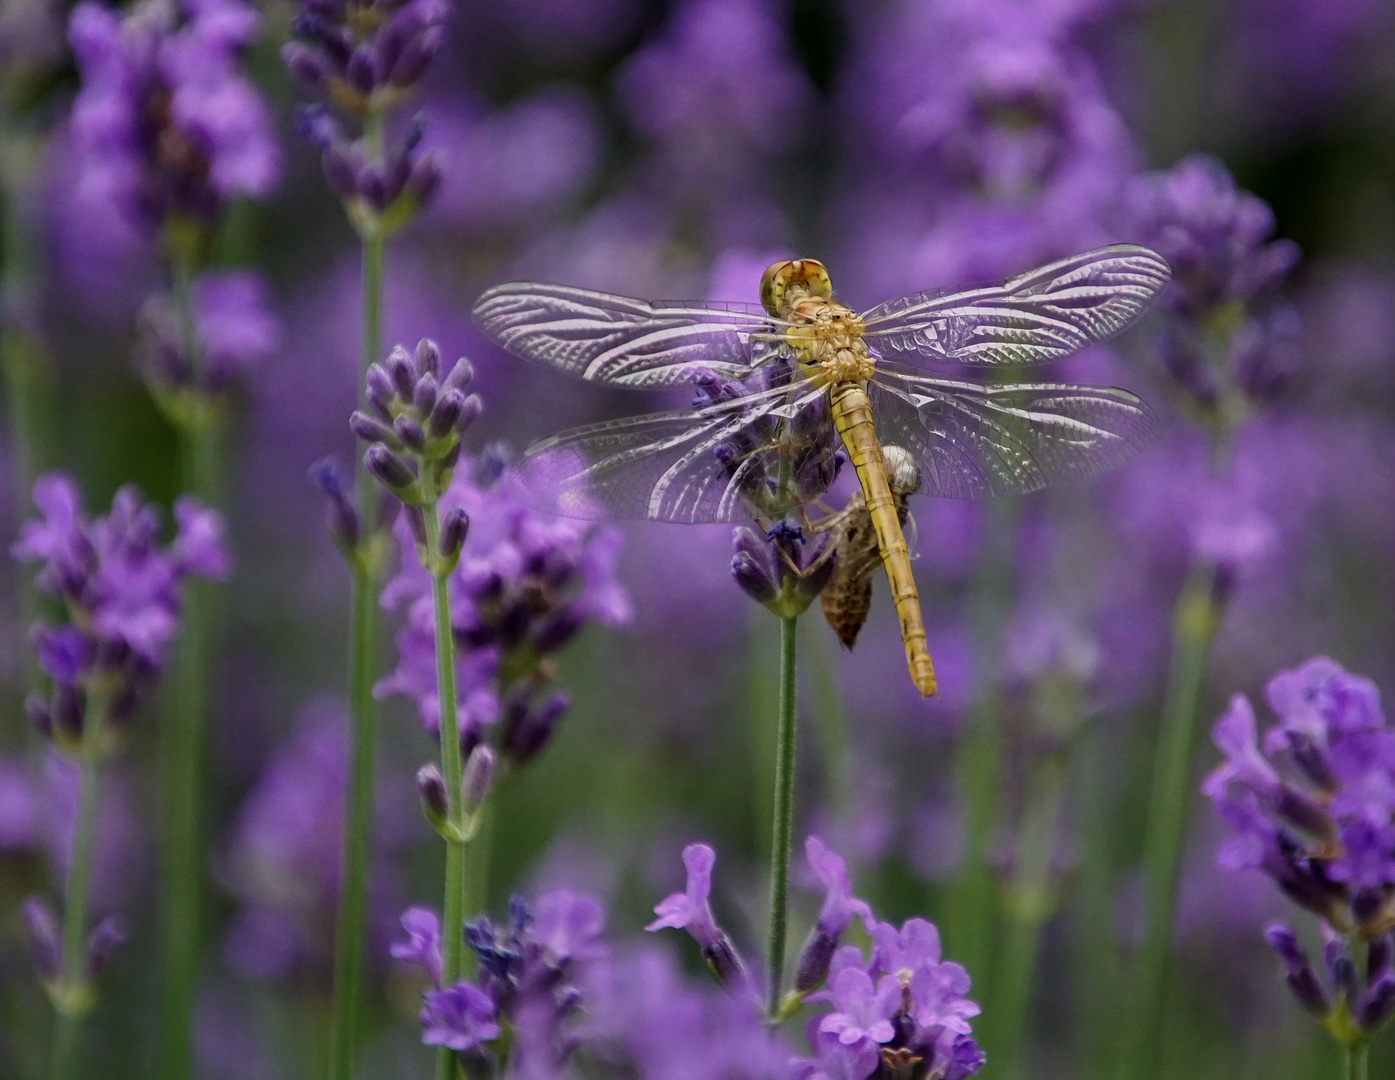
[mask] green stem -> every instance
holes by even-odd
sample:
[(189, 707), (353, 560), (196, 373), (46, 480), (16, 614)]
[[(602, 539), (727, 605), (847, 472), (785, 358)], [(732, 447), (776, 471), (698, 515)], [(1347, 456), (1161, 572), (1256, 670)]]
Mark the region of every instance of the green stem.
[(770, 1018), (778, 1016), (782, 992), (787, 926), (787, 894), (793, 823), (796, 734), (796, 654), (797, 616), (781, 619), (780, 654), (780, 675), (770, 882), (770, 910), (767, 958), (767, 1011)]
[[(337, 912), (328, 1080), (351, 1080), (363, 1009), (363, 968), (368, 867), (372, 844), (377, 711), (372, 692), (376, 672), (379, 636), (378, 588), (380, 577), (380, 539), (378, 535), (378, 489), (360, 458), (355, 475), (361, 542), (351, 566), (351, 616), (349, 654), (350, 769), (342, 850), (343, 875)], [(385, 246), (382, 235), (372, 231), (362, 236), (362, 301), (360, 400), (364, 394), (362, 373), (382, 356), (381, 332)], [(375, 110), (364, 118), (363, 134), (371, 155), (381, 152), (382, 120)]]
[(62, 935), (61, 968), (54, 997), (58, 1015), (55, 1027), (51, 1072), (52, 1080), (63, 1080), (74, 1075), (80, 1021), (92, 1005), (92, 993), (86, 970), (86, 927), (100, 788), (100, 765), (105, 737), (104, 728), (107, 704), (104, 698), (94, 694), (89, 697), (80, 761), (78, 810), (65, 889)]
[(1343, 1059), (1342, 1080), (1368, 1080), (1369, 1074), (1369, 1043), (1363, 1043), (1358, 1047), (1343, 1047), (1342, 1052)]
[(1064, 752), (1050, 753), (1036, 768), (1028, 786), (1016, 848), (1017, 867), (1004, 898), (1005, 941), (997, 956), (998, 968), (993, 984), (991, 1039), (985, 1039), (985, 1046), (994, 1054), (1003, 1070), (999, 1075), (1019, 1075), (1019, 1060), (1038, 959), (1041, 930), (1051, 915), (1054, 903), (1050, 863), (1063, 801), (1066, 764)]
[(1206, 668), (1220, 612), (1215, 596), (1215, 571), (1200, 566), (1192, 571), (1178, 598), (1174, 614), (1173, 651), (1155, 765), (1144, 850), (1143, 880), (1146, 932), (1136, 974), (1131, 1018), (1126, 1032), (1120, 1076), (1126, 1080), (1148, 1080), (1160, 1073), (1161, 1036), (1168, 981), (1177, 881), (1191, 787), (1191, 759)]
[[(208, 699), (208, 664), (212, 642), (213, 595), (209, 584), (190, 580), (185, 587), (185, 610), (173, 675), (172, 707), (167, 711), (162, 728), (165, 810), (163, 845), (164, 905), (162, 933), (164, 974), (159, 1073), (166, 1080), (184, 1080), (192, 1075), (192, 1025), (201, 947), (202, 870), (205, 862), (202, 843), (202, 797)], [(216, 506), (219, 486), (221, 433), (215, 403), (198, 396), (199, 346), (192, 300), (193, 258), (176, 258), (172, 266), (173, 287), (185, 351), (193, 373), (194, 401), (181, 426), (184, 488), (208, 504)]]
[(1086, 857), (1081, 860), (1075, 887), (1072, 954), (1080, 1002), (1075, 1019), (1080, 1061), (1085, 1062), (1087, 1075), (1110, 1076), (1114, 1041), (1110, 1038), (1118, 996), (1119, 961), (1113, 935), (1100, 929), (1114, 924), (1113, 834), (1111, 826), (1117, 812), (1108, 780), (1110, 764), (1105, 727), (1097, 722), (1087, 734), (1077, 763), (1075, 787), (1081, 794), (1081, 845)]
[[(437, 688), (440, 713), (441, 770), (448, 800), (448, 828), (442, 923), (443, 949), (442, 984), (449, 987), (460, 979), (463, 973), (466, 830), (466, 813), (461, 788), (463, 768), (459, 732), (454, 646), (448, 587), (449, 574), (441, 562), (439, 550), (439, 519), (436, 463), (424, 462), (421, 469), (426, 539), (423, 559), (431, 575), (434, 623)], [(437, 1080), (450, 1080), (455, 1074), (455, 1052), (442, 1046), (437, 1056)]]

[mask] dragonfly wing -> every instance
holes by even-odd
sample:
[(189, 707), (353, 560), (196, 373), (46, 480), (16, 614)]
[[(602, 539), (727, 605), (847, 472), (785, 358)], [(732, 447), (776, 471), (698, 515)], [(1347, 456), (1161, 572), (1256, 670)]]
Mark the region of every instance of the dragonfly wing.
[(1122, 389), (1050, 383), (982, 384), (930, 377), (880, 373), (869, 388), (879, 443), (901, 445), (913, 454), (921, 467), (921, 494), (950, 498), (977, 499), (1029, 493), (1055, 483), (1091, 477), (1130, 460), (1154, 441), (1160, 429), (1156, 415), (1140, 398)]
[(473, 307), (473, 317), (482, 331), (514, 355), (568, 372), (588, 380), (617, 386), (640, 388), (668, 387), (692, 382), (692, 368), (703, 367), (723, 377), (738, 377), (752, 368), (751, 336), (770, 333), (775, 323), (759, 307), (739, 304), (705, 304), (698, 302), (654, 302), (566, 286), (513, 281), (486, 290)]
[(864, 312), (865, 338), (887, 358), (916, 359), (940, 364), (1023, 366), (1058, 360), (1120, 333), (1139, 318), (1170, 278), (1170, 269), (1163, 257), (1147, 248), (1131, 245), (1114, 245), (1067, 258), (994, 285), (953, 292), (912, 293)]
[[(788, 439), (785, 421), (825, 394), (820, 390), (803, 390), (792, 404), (786, 387), (700, 409), (663, 412), (598, 423), (566, 431), (533, 444), (511, 470), (520, 495), (535, 508), (567, 516), (591, 519), (616, 518), (691, 523), (748, 521), (755, 509), (779, 517), (787, 508), (770, 506), (768, 479), (785, 447), (801, 445)], [(834, 445), (832, 436), (827, 447), (830, 467)]]

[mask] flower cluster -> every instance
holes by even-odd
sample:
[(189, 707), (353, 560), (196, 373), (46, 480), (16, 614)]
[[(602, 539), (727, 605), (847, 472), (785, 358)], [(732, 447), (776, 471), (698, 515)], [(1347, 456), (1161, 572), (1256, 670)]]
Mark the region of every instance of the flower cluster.
[(272, 311), (267, 281), (254, 271), (209, 271), (194, 280), (191, 298), (196, 335), (197, 363), (189, 356), (179, 312), (173, 298), (165, 292), (152, 295), (141, 308), (138, 331), (138, 358), (145, 377), (158, 394), (168, 399), (189, 388), (204, 394), (216, 394), (241, 380), (250, 370), (274, 355), (280, 341), (280, 325)]
[(309, 89), (323, 91), (342, 111), (357, 116), (395, 104), (422, 76), (443, 43), (448, 5), (442, 0), (305, 0), (291, 27), (297, 39), (283, 46), (282, 58), (294, 76)]
[(747, 526), (738, 526), (733, 532), (733, 556), (731, 566), (733, 578), (746, 594), (783, 619), (800, 614), (820, 595), (831, 578), (836, 565), (836, 558), (826, 537), (807, 551), (802, 529), (782, 519), (764, 536)]
[[(782, 1014), (792, 1014), (803, 1000), (828, 1004), (828, 1010), (810, 1019), (807, 1033), (813, 1057), (795, 1063), (799, 1080), (885, 1080), (911, 1074), (931, 1080), (958, 1080), (978, 1072), (985, 1059), (972, 1037), (970, 1021), (980, 1010), (967, 996), (971, 981), (963, 966), (942, 959), (938, 930), (925, 919), (911, 918), (900, 928), (876, 920), (867, 904), (853, 896), (845, 863), (816, 837), (809, 837), (805, 849), (809, 865), (826, 891), (821, 911), (802, 948), (796, 968), (794, 988), (783, 1001)], [(654, 908), (658, 917), (647, 929), (682, 928), (694, 937), (717, 978), (740, 998), (749, 998), (752, 990), (739, 956), (714, 919), (709, 902), (715, 854), (709, 846), (695, 843), (682, 852), (688, 875), (686, 891), (670, 895)], [(869, 956), (856, 946), (840, 946), (841, 936), (855, 918), (860, 918), (874, 945)]]
[(486, 1062), (504, 1060), (495, 1074), (554, 1075), (574, 1048), (573, 1022), (585, 997), (581, 988), (590, 967), (607, 953), (601, 941), (605, 918), (600, 904), (590, 897), (556, 889), (539, 897), (534, 908), (517, 896), (510, 903), (507, 927), (497, 927), (485, 916), (465, 927), (465, 939), (479, 959), (478, 983), (462, 980), (451, 986), (440, 986), (443, 966), (440, 922), (434, 912), (424, 908), (410, 908), (401, 919), (408, 936), (391, 946), (393, 958), (421, 966), (437, 988), (426, 993), (420, 1019), (426, 1045), (444, 1046)]
[[(335, 109), (357, 121), (378, 120), (398, 105), (421, 77), (441, 47), (448, 5), (442, 0), (305, 0), (292, 25), (297, 39), (284, 46), (281, 56), (294, 76), (310, 90), (324, 94)], [(392, 147), (386, 149), (378, 132), (350, 139), (326, 106), (301, 107), (296, 128), (320, 153), (326, 176), (360, 235), (385, 235), (401, 225), (436, 192), (442, 171), (436, 154), (420, 150), (423, 122), (415, 119)]]
[[(493, 454), (463, 461), (441, 499), (444, 514), (443, 539), (457, 520), (463, 541), (448, 581), (459, 693), (459, 729), (466, 754), (484, 738), (486, 728), (499, 722), (497, 745), (506, 763), (526, 762), (543, 748), (569, 703), (564, 693), (546, 693), (554, 674), (554, 656), (590, 621), (614, 627), (630, 620), (630, 603), (615, 574), (621, 539), (617, 531), (534, 512), (518, 501), (500, 479), (500, 460)], [(404, 693), (413, 699), (423, 722), (434, 734), (440, 731), (440, 705), (437, 695), (431, 582), (412, 513), (406, 513), (395, 527), (404, 561), (400, 573), (387, 583), (381, 600), (387, 608), (406, 608), (407, 622), (398, 635), (399, 661), (396, 670), (378, 684), (377, 694)]]
[[(1227, 759), (1206, 778), (1203, 788), (1234, 832), (1218, 851), (1218, 863), (1227, 868), (1259, 867), (1295, 903), (1319, 916), (1328, 938), (1325, 954), (1331, 978), (1330, 990), (1318, 980), (1290, 928), (1277, 923), (1266, 935), (1287, 965), (1289, 982), (1304, 1005), (1323, 1019), (1342, 1042), (1360, 1042), (1395, 1011), (1395, 973), (1391, 967), (1395, 925), (1395, 731), (1387, 726), (1376, 687), (1367, 679), (1351, 675), (1330, 659), (1320, 657), (1272, 678), (1265, 695), (1278, 720), (1259, 740), (1254, 710), (1247, 698), (1238, 694), (1214, 728), (1212, 737)], [(1366, 947), (1366, 970), (1360, 978), (1349, 950), (1358, 945)]]
[(258, 36), (261, 16), (242, 0), (188, 0), (183, 6), (168, 0), (142, 0), (124, 14), (88, 0), (73, 9), (69, 34), (82, 81), (72, 115), (72, 143), (80, 178), (79, 202), (94, 214), (116, 214), (144, 232), (179, 223), (205, 228), (231, 199), (268, 196), (279, 178), (280, 160), (265, 102), (240, 67), (240, 52)]
[(1205, 416), (1231, 424), (1249, 403), (1265, 403), (1287, 388), (1299, 364), (1297, 313), (1275, 295), (1301, 256), (1293, 241), (1272, 239), (1276, 221), (1266, 202), (1239, 189), (1221, 162), (1202, 154), (1184, 159), (1169, 170), (1137, 176), (1127, 187), (1125, 201), (1131, 238), (1150, 245), (1168, 258), (1173, 277), (1159, 304), (1171, 315), (1162, 351), (1170, 375)]
[(36, 579), (40, 589), (65, 603), (69, 621), (58, 625), (39, 624), (32, 634), (41, 667), (54, 686), (49, 700), (32, 697), (27, 706), (35, 725), (61, 749), (101, 753), (110, 732), (95, 746), (84, 745), (85, 727), (94, 698), (103, 701), (101, 722), (118, 727), (129, 718), (152, 686), (164, 665), (166, 647), (177, 631), (181, 605), (181, 581), (187, 576), (223, 578), (230, 570), (220, 515), (186, 496), (174, 504), (179, 534), (163, 549), (156, 540), (160, 521), (154, 508), (143, 503), (133, 486), (117, 491), (109, 516), (87, 520), (76, 483), (63, 474), (49, 474), (36, 481), (33, 498), (43, 518), (25, 523), (10, 553), (20, 561), (42, 563)]

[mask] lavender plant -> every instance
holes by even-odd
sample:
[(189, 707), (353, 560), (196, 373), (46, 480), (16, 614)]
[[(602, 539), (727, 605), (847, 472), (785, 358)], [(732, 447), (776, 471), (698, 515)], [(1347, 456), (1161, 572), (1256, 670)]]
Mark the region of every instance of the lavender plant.
[(1261, 200), (1239, 189), (1219, 161), (1201, 156), (1183, 160), (1168, 171), (1139, 176), (1125, 194), (1133, 228), (1167, 257), (1174, 275), (1159, 304), (1168, 315), (1162, 341), (1163, 360), (1183, 405), (1207, 432), (1211, 456), (1210, 476), (1194, 478), (1201, 502), (1192, 529), (1191, 563), (1174, 609), (1172, 657), (1155, 762), (1143, 858), (1146, 933), (1134, 978), (1133, 1018), (1120, 1062), (1121, 1076), (1153, 1076), (1158, 1061), (1180, 855), (1185, 832), (1188, 780), (1202, 689), (1212, 644), (1240, 563), (1256, 542), (1254, 519), (1237, 518), (1228, 462), (1230, 442), (1237, 427), (1276, 397), (1293, 378), (1299, 354), (1295, 343), (1297, 316), (1277, 295), (1300, 255), (1293, 242), (1273, 239), (1274, 215)]
[(1274, 675), (1264, 695), (1277, 720), (1260, 739), (1255, 711), (1247, 697), (1236, 694), (1211, 734), (1226, 759), (1207, 776), (1202, 788), (1232, 832), (1216, 853), (1219, 865), (1230, 870), (1257, 868), (1270, 878), (1286, 898), (1319, 919), (1326, 979), (1319, 975), (1289, 924), (1273, 922), (1264, 934), (1285, 965), (1287, 982), (1302, 1007), (1316, 1017), (1344, 1053), (1345, 1076), (1365, 1080), (1369, 1040), (1395, 1013), (1395, 905), (1395, 860), (1392, 856), (1395, 818), (1395, 733), (1387, 725), (1375, 683), (1351, 674), (1327, 657), (1315, 657), (1297, 668)]
[[(139, 352), (154, 397), (181, 435), (185, 489), (214, 504), (219, 498), (227, 407), (224, 391), (237, 373), (272, 349), (276, 332), (257, 282), (205, 273), (221, 221), (233, 199), (268, 197), (279, 179), (280, 156), (264, 100), (242, 69), (242, 55), (259, 34), (261, 16), (241, 0), (181, 4), (170, 0), (145, 0), (124, 14), (89, 0), (74, 8), (68, 31), (82, 81), (70, 124), (81, 202), (89, 216), (118, 219), (106, 228), (126, 228), (157, 247), (169, 274), (169, 295), (157, 295), (147, 303)], [(176, 678), (178, 703), (163, 726), (166, 810), (164, 837), (164, 982), (161, 1061), (166, 1076), (190, 1075), (192, 1010), (201, 945), (202, 781), (212, 635), (212, 596), (192, 588)]]
[[(291, 25), (296, 39), (283, 46), (282, 58), (298, 82), (330, 103), (302, 106), (295, 126), (321, 154), (325, 175), (360, 239), (362, 265), (361, 364), (365, 374), (382, 354), (383, 277), (386, 239), (430, 198), (439, 182), (437, 157), (420, 151), (421, 123), (415, 120), (400, 141), (389, 148), (384, 130), (428, 68), (442, 42), (448, 5), (442, 0), (305, 0)], [(364, 918), (376, 734), (373, 688), (380, 640), (375, 599), (381, 578), (384, 543), (379, 529), (377, 497), (366, 470), (359, 468), (356, 505), (351, 515), (341, 483), (323, 468), (315, 474), (330, 503), (330, 517), (345, 527), (332, 530), (350, 569), (352, 594), (348, 676), (351, 729), (351, 760), (348, 803), (349, 824), (344, 833), (345, 883), (340, 895), (329, 1074), (335, 1080), (346, 1080), (351, 1075), (362, 1006)], [(344, 134), (343, 120), (358, 126), (356, 139)], [(353, 520), (351, 540), (346, 527)]]
[(88, 933), (88, 905), (99, 793), (105, 762), (124, 745), (128, 727), (164, 672), (167, 650), (179, 630), (185, 578), (224, 578), (229, 569), (221, 516), (186, 495), (174, 507), (179, 534), (163, 549), (157, 542), (158, 517), (131, 486), (117, 492), (109, 516), (87, 519), (76, 483), (63, 474), (49, 474), (35, 483), (34, 500), (43, 518), (26, 523), (10, 553), (19, 561), (40, 563), (37, 587), (62, 603), (67, 619), (59, 624), (36, 623), (31, 639), (51, 690), (28, 699), (27, 712), (47, 744), (81, 768), (77, 822), (68, 859), (62, 919), (38, 896), (27, 901), (24, 912), (38, 971), (57, 1013), (52, 1062), (54, 1080), (75, 1074), (79, 1023), (96, 1001), (94, 979), (124, 936), (119, 919), (109, 915)]

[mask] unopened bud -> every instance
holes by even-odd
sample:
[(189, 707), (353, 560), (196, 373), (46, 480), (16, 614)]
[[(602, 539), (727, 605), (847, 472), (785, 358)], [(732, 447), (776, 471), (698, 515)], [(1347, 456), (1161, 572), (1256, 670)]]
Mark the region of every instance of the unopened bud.
[(438, 556), (453, 568), (468, 534), (469, 517), (464, 508), (457, 506), (448, 511), (442, 523), (438, 540)]
[[(439, 375), (441, 360), (440, 348), (434, 340), (429, 338), (423, 338), (418, 341), (414, 354), (414, 365), (419, 380), (430, 374), (433, 380)], [(425, 412), (430, 410), (419, 410)]]
[(399, 447), (402, 441), (392, 428), (382, 421), (361, 411), (355, 411), (350, 416), (350, 429), (356, 437), (368, 443), (383, 443), (393, 447)]
[(523, 702), (518, 702), (506, 718), (503, 747), (508, 756), (520, 764), (529, 760), (542, 750), (550, 739), (557, 723), (570, 705), (570, 699), (562, 692), (555, 692), (539, 708), (533, 709)]
[(380, 414), (384, 420), (391, 422), (392, 418), (390, 407), (395, 395), (395, 389), (392, 379), (382, 365), (375, 363), (368, 368), (365, 379), (369, 402)]
[(394, 423), (393, 430), (397, 436), (408, 448), (419, 453), (425, 449), (426, 441), (426, 436), (420, 425), (412, 418), (404, 414), (398, 416)]
[(838, 946), (839, 937), (815, 926), (811, 931), (803, 947), (797, 965), (794, 984), (795, 991), (802, 995), (807, 995), (820, 987), (826, 980), (833, 955)]
[(473, 366), (467, 358), (461, 357), (456, 362), (452, 369), (443, 382), (441, 387), (442, 391), (455, 390), (463, 391), (467, 389), (474, 376)]
[(413, 399), (415, 386), (415, 372), (413, 371), (411, 359), (405, 348), (396, 344), (385, 361), (385, 367), (392, 381), (397, 394), (405, 401), (409, 402)]
[(435, 405), (437, 396), (437, 386), (435, 377), (431, 372), (426, 372), (418, 379), (413, 398), (413, 407), (418, 417), (426, 418), (430, 415)]
[(1388, 972), (1379, 978), (1375, 982), (1362, 997), (1355, 1013), (1357, 1023), (1365, 1032), (1373, 1032), (1384, 1024), (1395, 1011), (1395, 974)]
[(463, 403), (461, 413), (455, 427), (462, 433), (477, 420), (483, 410), (483, 402), (479, 394), (470, 394)]
[(424, 765), (417, 771), (415, 779), (417, 790), (424, 815), (433, 828), (439, 830), (444, 827), (449, 817), (449, 804), (446, 786), (438, 767), (434, 764), (429, 763)]
[(371, 445), (363, 458), (369, 472), (387, 488), (400, 496), (410, 492), (416, 483), (416, 478), (407, 463), (382, 444)]
[(488, 745), (481, 743), (475, 747), (470, 754), (465, 766), (462, 783), (462, 795), (466, 811), (471, 811), (482, 805), (488, 797), (492, 785), (496, 764), (496, 755)]
[(109, 915), (100, 921), (88, 936), (85, 951), (85, 967), (89, 977), (95, 977), (102, 972), (120, 946), (128, 937), (122, 920), (117, 915)]
[(569, 642), (579, 630), (583, 623), (581, 619), (572, 608), (567, 608), (551, 617), (540, 626), (533, 636), (534, 649), (540, 657), (556, 651)]
[(433, 440), (443, 438), (457, 428), (466, 401), (464, 393), (458, 389), (451, 389), (440, 394), (430, 415), (428, 429)]
[(703, 949), (703, 956), (710, 970), (720, 985), (729, 990), (736, 992), (743, 991), (750, 983), (744, 964), (725, 933), (720, 933), (718, 938)]
[(1270, 925), (1265, 932), (1266, 939), (1285, 963), (1287, 982), (1301, 1005), (1314, 1016), (1325, 1017), (1331, 1013), (1332, 1007), (1331, 1001), (1292, 929), (1284, 924), (1276, 922)]
[(361, 45), (354, 50), (349, 59), (346, 72), (348, 82), (361, 94), (367, 95), (373, 91), (376, 80), (376, 67), (374, 54), (371, 46)]
[(46, 902), (37, 896), (31, 896), (24, 901), (21, 911), (26, 928), (30, 953), (35, 970), (41, 980), (47, 982), (56, 979), (61, 971), (62, 964), (59, 926), (55, 914)]
[(41, 738), (46, 740), (52, 738), (53, 728), (53, 720), (48, 704), (38, 694), (31, 694), (26, 697), (25, 704), (25, 713), (30, 723)]
[(346, 551), (356, 547), (362, 534), (358, 513), (346, 494), (336, 462), (331, 458), (325, 458), (313, 465), (308, 475), (325, 496), (327, 501), (327, 526), (331, 536), (340, 547)]

